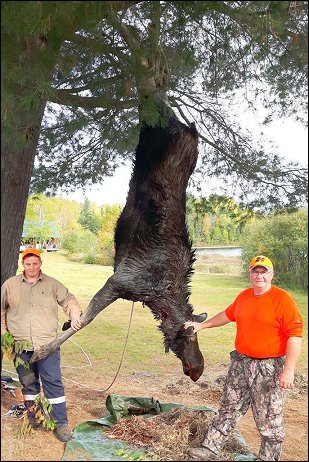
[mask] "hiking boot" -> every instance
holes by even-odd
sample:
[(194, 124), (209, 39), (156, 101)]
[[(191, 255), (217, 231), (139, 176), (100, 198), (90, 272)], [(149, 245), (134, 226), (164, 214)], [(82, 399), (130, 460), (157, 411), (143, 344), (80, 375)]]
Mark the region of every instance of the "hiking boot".
[(61, 425), (57, 427), (56, 427), (54, 431), (55, 435), (59, 441), (64, 442), (66, 442), (72, 439), (72, 434), (67, 425)]
[(195, 447), (197, 448), (192, 448), (188, 450), (187, 454), (195, 460), (202, 461), (212, 461), (219, 460), (217, 455), (213, 452), (205, 447)]

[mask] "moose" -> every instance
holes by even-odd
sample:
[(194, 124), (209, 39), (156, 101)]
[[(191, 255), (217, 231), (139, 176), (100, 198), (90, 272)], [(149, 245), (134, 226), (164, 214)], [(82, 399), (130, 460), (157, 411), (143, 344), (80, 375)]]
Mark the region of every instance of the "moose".
[[(186, 189), (191, 175), (195, 167), (198, 153), (198, 134), (194, 123), (188, 126), (179, 121), (172, 112), (164, 125), (152, 127), (146, 124), (142, 124), (125, 206), (116, 224), (115, 235), (114, 273), (100, 290), (95, 294), (81, 318), (82, 327), (88, 325), (101, 311), (118, 298), (141, 302), (150, 308), (155, 320), (161, 321), (159, 327), (164, 337), (165, 352), (171, 350), (181, 360), (184, 374), (196, 382), (202, 374), (204, 369), (204, 359), (199, 347), (197, 337), (192, 328), (185, 330), (183, 325), (186, 320), (200, 321), (206, 319), (207, 314), (195, 315), (189, 300), (190, 293), (189, 284), (193, 273), (194, 253), (186, 225), (185, 214)], [(75, 332), (70, 327), (54, 341), (36, 350), (31, 358), (31, 362), (41, 359), (54, 351)]]

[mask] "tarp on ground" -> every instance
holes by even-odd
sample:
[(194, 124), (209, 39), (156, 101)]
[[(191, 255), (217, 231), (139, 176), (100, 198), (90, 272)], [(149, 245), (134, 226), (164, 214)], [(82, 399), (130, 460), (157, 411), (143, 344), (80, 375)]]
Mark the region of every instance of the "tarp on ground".
[[(75, 427), (72, 440), (67, 443), (62, 461), (119, 461), (128, 460), (128, 455), (131, 450), (134, 455), (134, 460), (149, 460), (142, 450), (121, 440), (110, 438), (104, 435), (104, 427), (109, 428), (120, 419), (126, 418), (130, 418), (135, 415), (142, 415), (148, 417), (180, 407), (192, 410), (215, 412), (214, 408), (205, 405), (187, 406), (177, 403), (161, 403), (153, 398), (143, 397), (129, 397), (121, 395), (112, 394), (107, 397), (106, 402), (106, 407), (110, 415), (98, 419), (85, 422)], [(254, 454), (235, 454), (234, 460), (241, 461), (250, 461), (254, 460)], [(248, 446), (240, 434), (239, 437), (243, 446)]]

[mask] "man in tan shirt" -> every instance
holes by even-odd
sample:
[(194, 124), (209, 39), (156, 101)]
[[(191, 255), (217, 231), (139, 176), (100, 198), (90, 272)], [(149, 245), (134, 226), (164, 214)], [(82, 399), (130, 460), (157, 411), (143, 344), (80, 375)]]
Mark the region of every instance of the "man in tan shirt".
[(58, 305), (60, 305), (71, 321), (71, 327), (76, 331), (81, 328), (80, 317), (82, 310), (76, 299), (61, 282), (41, 272), (42, 261), (39, 250), (32, 248), (28, 248), (22, 254), (23, 273), (5, 280), (1, 288), (1, 336), (8, 330), (16, 341), (27, 341), (28, 348), (18, 355), (27, 366), (20, 365), (16, 368), (18, 373), (27, 410), (30, 425), (37, 429), (39, 425), (35, 418), (35, 399), (41, 394), (40, 379), (42, 383), (44, 395), (52, 406), (51, 418), (55, 419), (55, 435), (60, 441), (65, 442), (71, 440), (71, 433), (68, 427), (66, 400), (61, 376), (60, 359), (60, 349), (48, 357), (28, 365), (34, 350), (47, 343), (57, 338), (58, 322)]

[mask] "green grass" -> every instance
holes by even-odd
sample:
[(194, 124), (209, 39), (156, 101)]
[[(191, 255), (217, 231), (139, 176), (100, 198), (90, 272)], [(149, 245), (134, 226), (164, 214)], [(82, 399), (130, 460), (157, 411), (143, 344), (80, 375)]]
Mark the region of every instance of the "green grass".
[[(113, 375), (116, 371), (121, 359), (129, 327), (132, 303), (125, 300), (119, 299), (99, 314), (90, 325), (75, 334), (72, 338), (89, 356), (94, 368), (86, 370), (94, 377), (99, 374)], [(141, 303), (135, 303), (129, 335), (122, 366), (122, 372), (129, 374), (133, 371), (163, 374), (181, 370), (181, 364), (173, 353), (165, 354), (163, 346), (163, 336), (157, 328), (158, 324), (154, 319), (149, 308), (143, 307)], [(93, 296), (104, 284), (108, 278), (113, 272), (111, 267), (105, 267), (97, 265), (90, 265), (68, 261), (65, 256), (60, 253), (45, 253), (42, 258), (43, 262), (42, 271), (62, 281), (76, 297), (84, 310)], [(192, 279), (190, 301), (194, 307), (194, 313), (208, 312), (209, 317), (226, 308), (234, 299), (239, 292), (248, 286), (248, 281), (238, 276), (222, 274), (203, 274), (195, 273)], [(231, 323), (220, 328), (203, 330), (199, 335), (199, 343), (205, 358), (206, 365), (229, 364), (229, 352), (234, 348), (235, 324)], [(307, 355), (308, 323), (308, 295), (297, 291), (290, 291), (298, 303), (304, 320), (305, 330), (303, 350), (298, 367), (303, 370), (307, 369), (308, 361)], [(79, 347), (68, 341), (62, 345), (62, 352), (63, 364), (81, 368), (87, 364), (86, 358)], [(59, 308), (60, 328), (66, 319), (64, 312)]]

